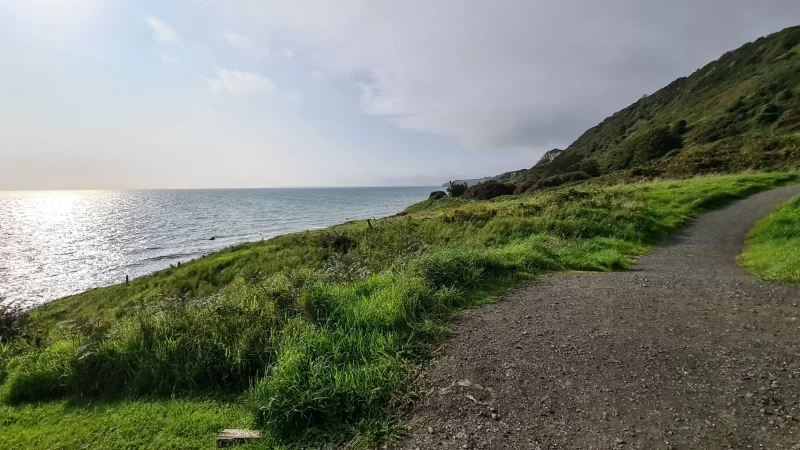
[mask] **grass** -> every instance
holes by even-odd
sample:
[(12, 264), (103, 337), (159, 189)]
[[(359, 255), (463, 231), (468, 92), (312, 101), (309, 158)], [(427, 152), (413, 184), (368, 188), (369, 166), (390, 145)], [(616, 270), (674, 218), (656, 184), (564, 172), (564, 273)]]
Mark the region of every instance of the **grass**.
[(747, 241), (747, 248), (740, 258), (742, 264), (762, 279), (774, 281), (800, 282), (800, 196), (795, 198), (777, 209), (759, 222), (749, 234)]
[(224, 427), (251, 427), (252, 417), (248, 410), (239, 405), (206, 400), (173, 399), (163, 400), (154, 399), (110, 403), (85, 401), (77, 403), (64, 400), (45, 404), (14, 407), (0, 405), (0, 439), (4, 449), (27, 448), (48, 449), (115, 448), (214, 448), (216, 431)]
[[(318, 231), (293, 234), (260, 243), (246, 244), (121, 285), (99, 289), (52, 303), (32, 313), (33, 330), (0, 343), (1, 422), (25, 423), (25, 434), (17, 438), (13, 427), (0, 427), (0, 442), (12, 439), (22, 447), (38, 448), (42, 438), (59, 426), (70, 428), (69, 443), (92, 446), (103, 426), (124, 427), (128, 417), (146, 417), (153, 408), (162, 412), (160, 441), (148, 441), (154, 429), (130, 427), (130, 440), (150, 448), (207, 446), (219, 429), (245, 423), (264, 430), (268, 438), (258, 446), (295, 448), (329, 441), (367, 449), (398, 434), (398, 417), (413, 395), (411, 382), (447, 330), (448, 319), (459, 310), (483, 304), (502, 289), (547, 272), (570, 270), (608, 271), (626, 267), (634, 257), (697, 214), (759, 191), (800, 181), (798, 175), (777, 173), (714, 177), (608, 186), (581, 186), (484, 201), (457, 200), (427, 201), (410, 207), (405, 214), (368, 223), (354, 222)], [(192, 426), (194, 414), (202, 410), (206, 421)], [(220, 406), (233, 397), (233, 413)], [(81, 401), (103, 406), (66, 407)], [(192, 433), (178, 432), (184, 422)]]

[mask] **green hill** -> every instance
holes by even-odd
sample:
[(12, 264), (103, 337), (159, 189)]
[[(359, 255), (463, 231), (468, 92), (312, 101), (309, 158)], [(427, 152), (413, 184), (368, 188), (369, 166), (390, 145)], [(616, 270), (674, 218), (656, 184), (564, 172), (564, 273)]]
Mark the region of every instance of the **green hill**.
[(620, 173), (638, 176), (660, 176), (677, 177), (709, 173), (720, 173), (781, 168), (798, 164), (800, 156), (800, 27), (792, 27), (750, 43), (726, 54), (687, 77), (679, 78), (667, 86), (607, 118), (600, 124), (588, 130), (566, 149), (546, 164), (538, 164), (529, 170), (504, 177), (501, 181), (522, 184), (518, 192), (575, 180)]

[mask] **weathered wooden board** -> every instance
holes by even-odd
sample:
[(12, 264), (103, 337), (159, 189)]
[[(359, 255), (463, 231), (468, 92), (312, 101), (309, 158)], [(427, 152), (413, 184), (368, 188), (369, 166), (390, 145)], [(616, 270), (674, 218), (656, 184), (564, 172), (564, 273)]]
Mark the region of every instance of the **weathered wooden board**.
[(217, 447), (220, 448), (243, 444), (255, 440), (259, 439), (263, 436), (260, 431), (237, 429), (224, 429), (219, 435), (217, 441)]

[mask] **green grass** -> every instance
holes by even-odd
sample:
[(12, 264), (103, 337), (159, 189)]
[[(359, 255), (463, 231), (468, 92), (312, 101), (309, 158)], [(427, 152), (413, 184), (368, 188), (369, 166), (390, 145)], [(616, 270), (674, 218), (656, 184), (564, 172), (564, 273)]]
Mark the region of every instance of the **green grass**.
[(795, 282), (800, 282), (800, 196), (795, 198), (777, 209), (759, 222), (749, 234), (747, 241), (747, 247), (740, 259), (743, 265), (765, 280)]
[[(318, 231), (293, 234), (258, 243), (246, 244), (121, 285), (96, 290), (54, 302), (34, 312), (32, 330), (9, 342), (0, 342), (1, 422), (26, 423), (22, 438), (10, 427), (0, 427), (0, 442), (12, 441), (28, 448), (42, 447), (34, 436), (45, 436), (60, 424), (73, 429), (69, 442), (92, 443), (104, 426), (124, 429), (127, 417), (145, 417), (154, 407), (161, 412), (159, 441), (148, 441), (153, 429), (130, 427), (130, 440), (150, 448), (206, 446), (220, 428), (239, 426), (244, 422), (264, 430), (268, 438), (259, 445), (296, 447), (323, 442), (346, 443), (358, 448), (370, 448), (398, 434), (398, 415), (408, 405), (416, 375), (442, 337), (454, 312), (485, 303), (505, 288), (548, 272), (570, 270), (618, 270), (695, 215), (753, 193), (800, 180), (796, 174), (755, 174), (606, 186), (581, 186), (484, 201), (456, 200), (417, 203), (402, 215), (371, 222), (354, 222)], [(207, 421), (190, 426), (192, 436), (177, 431), (203, 409)], [(99, 402), (91, 410), (66, 408), (78, 400)], [(236, 398), (231, 416), (220, 405), (229, 398)]]
[(247, 427), (252, 425), (252, 416), (247, 409), (238, 404), (226, 404), (218, 401), (178, 399), (172, 400), (155, 400), (122, 401), (113, 403), (92, 401), (73, 402), (65, 401), (15, 407), (0, 405), (0, 440), (4, 449), (28, 448), (43, 449), (95, 449), (152, 448), (157, 449), (180, 448), (214, 448), (217, 431), (224, 427)]

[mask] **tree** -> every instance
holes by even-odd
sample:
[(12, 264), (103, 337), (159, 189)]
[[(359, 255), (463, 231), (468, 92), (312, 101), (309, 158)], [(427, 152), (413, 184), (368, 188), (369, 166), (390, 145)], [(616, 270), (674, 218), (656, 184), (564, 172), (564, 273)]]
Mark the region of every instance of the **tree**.
[(511, 195), (514, 193), (516, 186), (512, 184), (507, 184), (499, 182), (495, 180), (490, 180), (480, 183), (468, 188), (464, 194), (464, 198), (470, 198), (480, 200), (487, 200), (504, 195)]
[(468, 187), (467, 183), (460, 184), (462, 183), (453, 183), (451, 180), (447, 189), (447, 193), (452, 197), (459, 197), (463, 196)]

